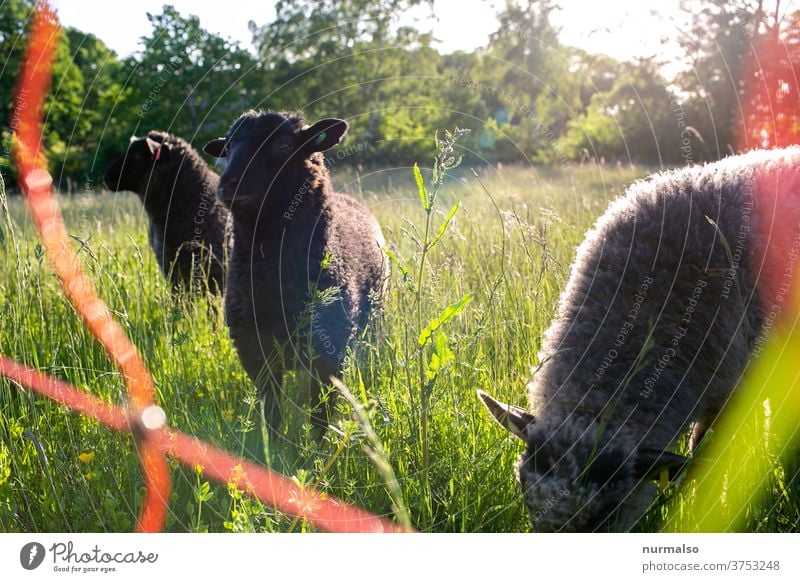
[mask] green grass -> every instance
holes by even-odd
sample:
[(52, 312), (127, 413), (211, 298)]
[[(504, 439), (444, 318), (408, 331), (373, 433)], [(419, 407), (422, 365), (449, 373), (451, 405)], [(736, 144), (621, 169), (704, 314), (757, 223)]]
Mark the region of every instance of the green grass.
[[(424, 239), (426, 218), (410, 167), (353, 176), (334, 172), (336, 186), (366, 202), (381, 223), (390, 248), (407, 269), (416, 289), (410, 289), (395, 264), (383, 319), (374, 336), (364, 342), (342, 378), (364, 411), (358, 421), (346, 400), (338, 399), (334, 430), (317, 443), (307, 427), (290, 429), (288, 440), (265, 447), (254, 389), (238, 362), (222, 319), (220, 299), (172, 297), (146, 242), (146, 217), (134, 196), (113, 194), (59, 199), (84, 267), (148, 363), (171, 425), (374, 512), (394, 516), (405, 508), (414, 527), (427, 532), (518, 532), (530, 529), (512, 469), (522, 446), (493, 424), (474, 394), (478, 387), (523, 406), (525, 390), (543, 332), (551, 319), (577, 245), (596, 218), (643, 170), (590, 167), (550, 169), (512, 167), (480, 171), (480, 182), (463, 166), (445, 179), (430, 218), (433, 233), (458, 198), (462, 203), (441, 240), (426, 252), (422, 285), (418, 285), (422, 249), (413, 239)], [(142, 477), (132, 440), (0, 379), (0, 531), (131, 531), (142, 500)], [(122, 379), (64, 299), (43, 255), (22, 200), (13, 196), (0, 223), (0, 352), (117, 403), (125, 397)], [(187, 469), (171, 462), (174, 485), (167, 531), (308, 531), (313, 527), (288, 518), (231, 488), (207, 483), (201, 468)], [(762, 509), (755, 508), (744, 529), (770, 529), (787, 520), (764, 522), (764, 514), (791, 516), (798, 506), (796, 485), (787, 502), (778, 487)], [(466, 294), (475, 294), (460, 314), (445, 322), (422, 347), (418, 340), (423, 327)], [(664, 501), (643, 520), (643, 529), (657, 529), (669, 505)], [(376, 448), (389, 464), (374, 461)], [(432, 184), (430, 171), (422, 170), (427, 184)], [(367, 420), (380, 442), (370, 437)]]

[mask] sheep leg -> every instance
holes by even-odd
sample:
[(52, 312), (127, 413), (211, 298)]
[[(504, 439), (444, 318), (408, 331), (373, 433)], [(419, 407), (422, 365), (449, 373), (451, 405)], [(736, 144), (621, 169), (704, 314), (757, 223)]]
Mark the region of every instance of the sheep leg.
[(273, 431), (280, 427), (282, 420), (282, 412), (280, 402), (280, 396), (283, 379), (283, 364), (276, 358), (270, 358), (274, 361), (268, 361), (264, 363), (256, 377), (255, 382), (258, 396), (262, 403), (264, 418), (269, 429)]
[(323, 388), (330, 385), (329, 377), (339, 374), (339, 366), (327, 358), (319, 357), (314, 360), (312, 366), (311, 389), (311, 401), (313, 406), (310, 419), (312, 424), (316, 430), (323, 432), (327, 427), (335, 401), (336, 393), (329, 393), (326, 399), (322, 399)]
[(335, 394), (329, 394), (327, 398), (323, 398), (324, 389), (330, 386), (329, 377), (340, 375), (345, 352), (353, 331), (351, 322), (348, 316), (349, 310), (340, 295), (337, 300), (318, 308), (312, 315), (311, 328), (311, 349), (309, 355), (311, 362), (308, 368), (311, 376), (309, 386), (309, 402), (312, 406), (311, 423), (323, 432), (327, 427), (335, 399)]

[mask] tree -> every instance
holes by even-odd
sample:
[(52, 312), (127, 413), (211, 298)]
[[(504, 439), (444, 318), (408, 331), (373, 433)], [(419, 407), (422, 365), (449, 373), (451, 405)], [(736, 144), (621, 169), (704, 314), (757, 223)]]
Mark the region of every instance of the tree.
[(86, 178), (86, 188), (90, 189), (99, 185), (100, 175), (118, 150), (117, 140), (125, 138), (124, 129), (112, 123), (108, 116), (120, 91), (118, 80), (121, 65), (116, 54), (94, 35), (68, 27), (65, 32), (70, 48), (72, 63), (80, 73), (83, 83), (79, 116), (75, 118), (71, 134), (70, 146), (82, 150), (82, 171)]
[[(54, 58), (51, 90), (45, 102), (44, 137), (50, 169), (59, 187), (64, 187), (67, 175), (79, 172), (82, 166), (79, 154), (67, 147), (69, 139), (74, 133), (74, 120), (80, 115), (81, 97), (84, 93), (83, 78), (78, 68), (73, 66), (67, 35), (62, 35)], [(8, 173), (5, 180), (13, 184), (15, 180), (15, 173), (10, 165), (11, 135), (14, 129), (13, 108), (13, 94), (21, 69), (21, 63), (26, 47), (25, 36), (35, 2), (31, 0), (10, 0), (3, 3), (0, 13), (0, 49), (4, 58), (0, 80), (0, 105), (5, 125), (2, 131), (3, 152), (2, 157)]]
[[(356, 140), (374, 145), (386, 137), (383, 132), (392, 126), (393, 121), (383, 119), (387, 109), (399, 104), (397, 91), (405, 94), (408, 85), (404, 76), (409, 74), (409, 53), (429, 46), (431, 36), (397, 24), (400, 17), (411, 8), (423, 4), (425, 0), (326, 0), (315, 2), (308, 0), (280, 0), (276, 5), (276, 21), (261, 27), (250, 24), (261, 57), (277, 83), (271, 98), (289, 108), (302, 108), (309, 117), (334, 114), (349, 119)], [(421, 50), (415, 54), (421, 58), (432, 55)], [(429, 64), (417, 60), (418, 65), (425, 66)]]
[(525, 0), (521, 3), (517, 0), (506, 0), (505, 9), (498, 14), (499, 28), (491, 35), (486, 54), (492, 57), (495, 76), (509, 92), (521, 96), (530, 96), (533, 100), (544, 87), (543, 81), (551, 77), (548, 73), (553, 63), (552, 53), (558, 46), (558, 30), (550, 23), (550, 16), (558, 7), (550, 0)]
[[(44, 116), (44, 133), (50, 167), (56, 188), (72, 190), (74, 178), (82, 179), (86, 169), (84, 153), (81, 143), (83, 137), (92, 127), (81, 123), (82, 101), (85, 94), (85, 80), (79, 67), (73, 62), (68, 35), (62, 32), (60, 41), (53, 64), (51, 88), (45, 105)], [(72, 142), (76, 142), (75, 147), (71, 147)]]
[(262, 99), (263, 75), (252, 55), (235, 43), (221, 38), (203, 29), (196, 16), (182, 16), (173, 6), (165, 5), (160, 15), (147, 14), (153, 28), (152, 33), (141, 41), (145, 48), (138, 54), (123, 60), (119, 79), (122, 91), (114, 112), (115, 119), (127, 126), (129, 133), (140, 133), (153, 129), (165, 130), (199, 142), (223, 134), (229, 125), (242, 111), (259, 103)]
[(676, 83), (685, 98), (684, 107), (690, 124), (702, 138), (708, 158), (718, 158), (737, 151), (738, 133), (742, 118), (742, 104), (743, 80), (745, 64), (750, 57), (753, 39), (769, 25), (770, 17), (766, 9), (764, 0), (693, 0), (681, 2), (681, 8), (689, 19), (688, 26), (679, 26), (679, 42), (689, 58), (690, 68), (677, 77)]
[(13, 105), (13, 92), (19, 75), (22, 55), (25, 45), (25, 34), (32, 11), (36, 0), (5, 0), (0, 7), (0, 57), (2, 61), (0, 65), (0, 114), (4, 123), (9, 119)]
[(542, 160), (553, 157), (552, 146), (569, 113), (576, 105), (576, 94), (569, 78), (563, 74), (566, 68), (558, 41), (558, 30), (550, 23), (550, 16), (558, 7), (549, 0), (506, 0), (505, 8), (498, 14), (499, 28), (491, 36), (487, 48), (482, 52), (473, 74), (486, 89), (484, 98), (492, 114), (484, 131), (496, 131), (500, 138), (496, 143), (498, 157), (502, 159), (529, 159)]
[(12, 143), (11, 134), (15, 124), (12, 117), (14, 90), (20, 73), (22, 55), (25, 44), (25, 31), (34, 6), (34, 0), (9, 0), (0, 6), (0, 57), (2, 61), (0, 68), (0, 121), (0, 142), (2, 146), (0, 153), (0, 170), (7, 185), (13, 187), (15, 174), (11, 162), (11, 149)]
[(570, 158), (590, 157), (641, 163), (657, 163), (662, 166), (682, 162), (680, 135), (686, 124), (682, 116), (676, 96), (670, 92), (665, 81), (658, 72), (658, 65), (651, 59), (641, 59), (638, 63), (628, 66), (626, 72), (619, 77), (609, 91), (594, 93), (586, 113), (568, 122), (566, 132), (560, 140), (560, 145)]

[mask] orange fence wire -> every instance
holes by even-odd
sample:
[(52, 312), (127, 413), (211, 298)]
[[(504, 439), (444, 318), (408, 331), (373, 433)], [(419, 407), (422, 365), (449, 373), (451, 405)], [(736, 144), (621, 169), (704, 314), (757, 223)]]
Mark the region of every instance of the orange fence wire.
[[(21, 385), (33, 390), (96, 420), (117, 431), (133, 431), (143, 440), (153, 444), (159, 455), (168, 454), (189, 467), (201, 466), (205, 475), (222, 484), (234, 483), (241, 490), (284, 512), (307, 520), (321, 530), (336, 532), (404, 532), (400, 525), (318, 492), (312, 488), (303, 488), (280, 474), (222, 451), (181, 432), (156, 423), (148, 428), (148, 409), (140, 416), (135, 416), (122, 407), (107, 403), (64, 382), (0, 356), (0, 374)], [(162, 529), (163, 523), (153, 522), (154, 530)]]
[(61, 31), (55, 12), (45, 0), (37, 4), (32, 23), (29, 43), (15, 94), (15, 113), (19, 125), (15, 137), (14, 158), (19, 170), (19, 180), (45, 249), (67, 297), (83, 318), (86, 325), (121, 371), (128, 391), (129, 401), (126, 407), (108, 404), (81, 390), (0, 356), (0, 374), (119, 431), (131, 431), (135, 436), (147, 491), (136, 531), (152, 532), (164, 529), (171, 488), (171, 481), (165, 453), (191, 467), (200, 465), (208, 476), (221, 483), (230, 483), (282, 511), (307, 520), (321, 530), (340, 532), (393, 532), (406, 531), (396, 523), (307, 488), (301, 488), (280, 474), (226, 453), (185, 434), (166, 427), (164, 412), (155, 405), (152, 377), (139, 354), (83, 272), (72, 249), (54, 193), (44, 154), (42, 127), (44, 105), (51, 78), (51, 68)]
[[(74, 253), (69, 245), (69, 240), (52, 187), (52, 179), (48, 173), (44, 151), (42, 124), (44, 105), (50, 82), (52, 66), (61, 31), (55, 12), (47, 2), (39, 2), (33, 16), (29, 42), (15, 96), (15, 114), (19, 121), (14, 143), (14, 159), (19, 169), (20, 183), (47, 254), (67, 296), (88, 327), (120, 370), (127, 386), (132, 408), (136, 413), (155, 402), (151, 377), (140, 356), (95, 290), (91, 282), (81, 269)], [(165, 459), (154, 450), (152, 443), (143, 440), (139, 452), (145, 475), (147, 492), (137, 527), (138, 531), (157, 531), (165, 521), (171, 484)]]

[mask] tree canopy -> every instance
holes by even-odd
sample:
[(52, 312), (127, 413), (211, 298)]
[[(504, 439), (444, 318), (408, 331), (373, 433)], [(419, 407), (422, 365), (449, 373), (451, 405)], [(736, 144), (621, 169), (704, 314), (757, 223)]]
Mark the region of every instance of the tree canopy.
[[(345, 117), (351, 126), (345, 163), (367, 165), (410, 164), (426, 157), (436, 129), (457, 126), (473, 130), (463, 145), (474, 163), (564, 163), (591, 160), (664, 166), (715, 159), (744, 149), (796, 143), (800, 135), (797, 77), (800, 13), (782, 13), (780, 2), (763, 0), (688, 0), (681, 3), (683, 20), (675, 25), (674, 37), (685, 55), (685, 67), (673, 78), (663, 78), (664, 63), (655, 58), (624, 62), (564, 45), (551, 17), (559, 9), (555, 0), (508, 0), (499, 8), (497, 29), (486, 45), (471, 52), (440, 53), (429, 30), (409, 25), (408, 13), (420, 14), (423, 21), (435, 13), (435, 0), (278, 0), (274, 22), (249, 24), (256, 49), (250, 50), (203, 29), (198, 18), (166, 4), (158, 14), (147, 14), (152, 28), (135, 54), (119, 57), (96, 36), (67, 27), (58, 46), (51, 92), (47, 103), (45, 133), (51, 170), (59, 188), (72, 191), (99, 188), (103, 169), (131, 137), (155, 128), (178, 134), (198, 146), (225, 131), (230, 122), (246, 109), (303, 110), (308, 120), (326, 116)], [(2, 113), (0, 164), (5, 179), (13, 185), (13, 169), (8, 162), (13, 130), (12, 96), (34, 0), (5, 0), (0, 7), (0, 105)]]

